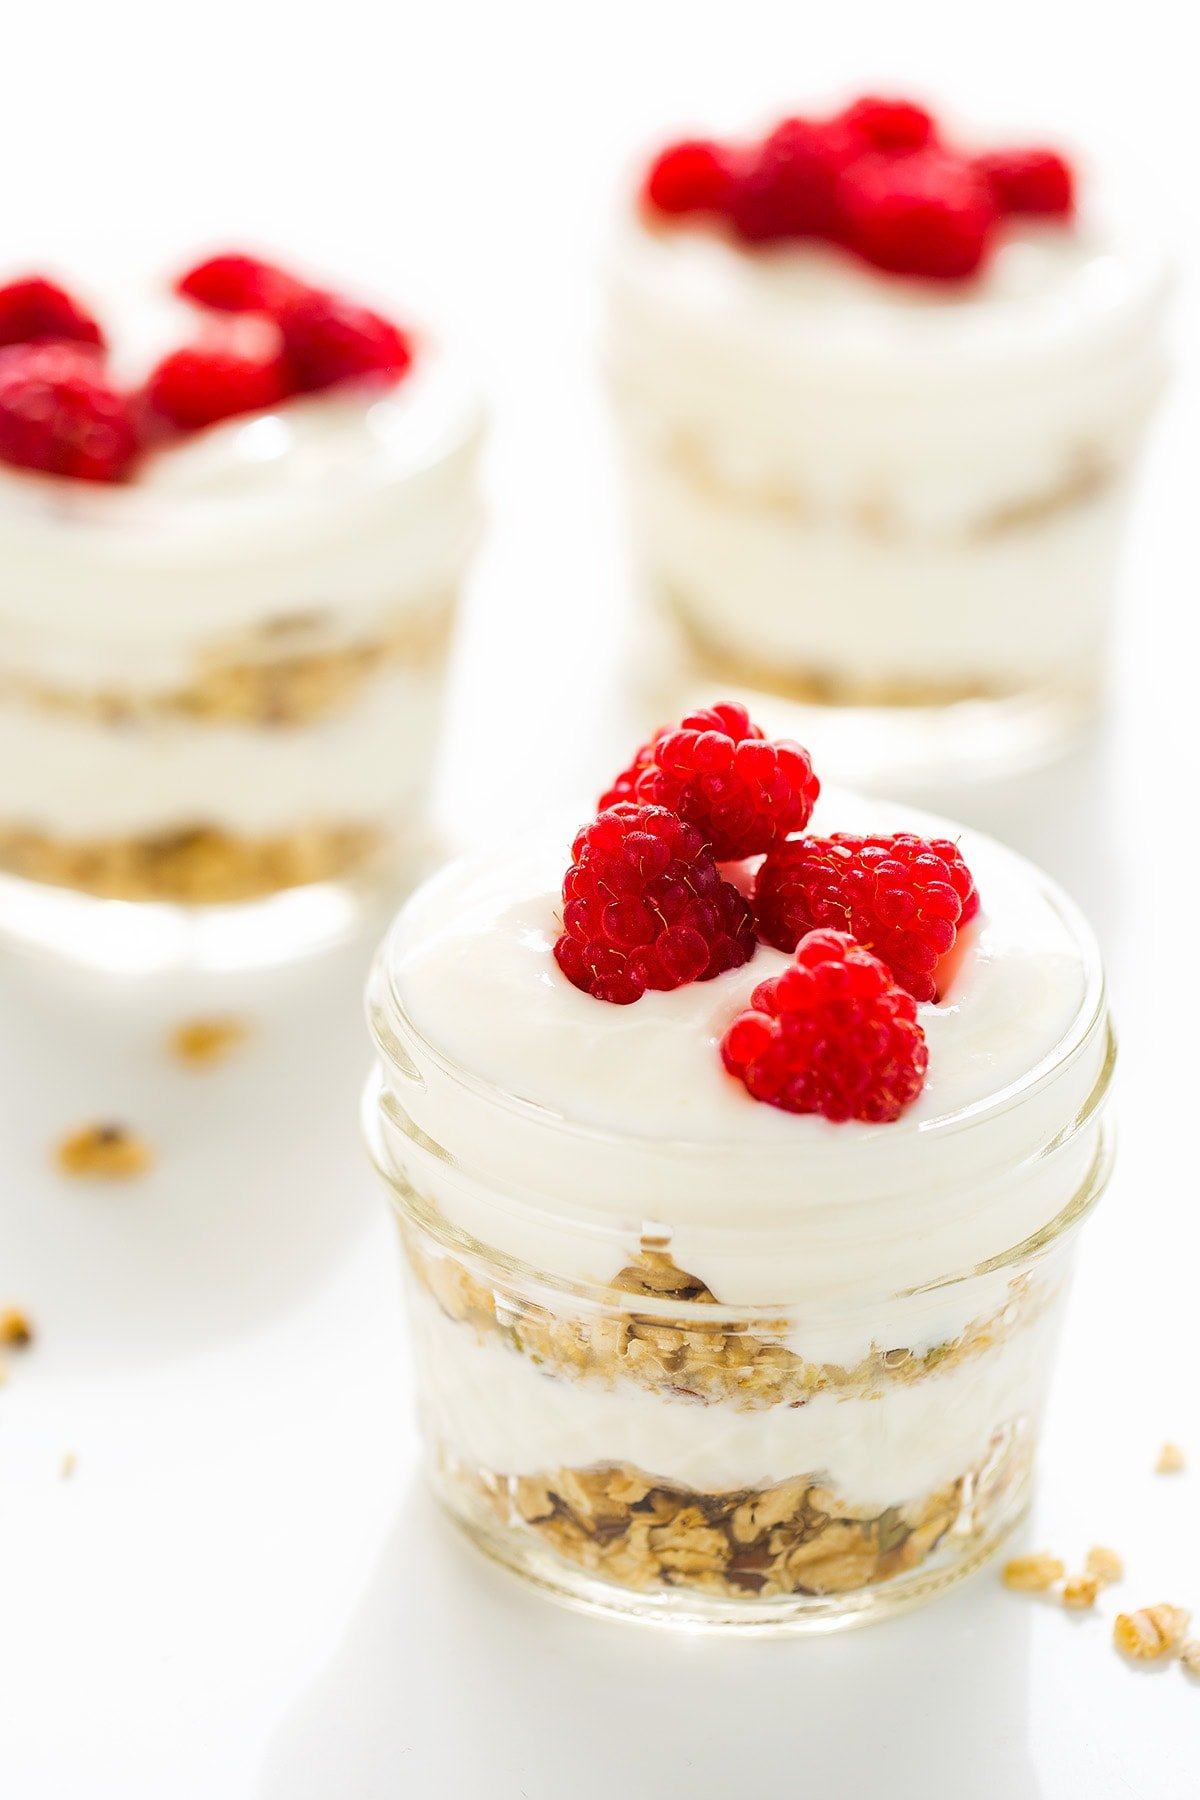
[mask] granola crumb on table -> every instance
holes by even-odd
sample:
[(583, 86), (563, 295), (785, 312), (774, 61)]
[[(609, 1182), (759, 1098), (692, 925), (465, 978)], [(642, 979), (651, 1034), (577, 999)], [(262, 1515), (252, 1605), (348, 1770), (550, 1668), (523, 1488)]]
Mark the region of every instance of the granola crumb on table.
[(1166, 1603), (1161, 1603), (1129, 1613), (1118, 1614), (1113, 1627), (1113, 1640), (1117, 1649), (1133, 1661), (1155, 1660), (1175, 1653), (1183, 1641), (1190, 1619), (1190, 1613), (1185, 1609)]
[(56, 1146), (55, 1160), (61, 1171), (76, 1178), (126, 1179), (143, 1173), (153, 1160), (149, 1145), (130, 1128), (115, 1122), (95, 1122), (69, 1131)]

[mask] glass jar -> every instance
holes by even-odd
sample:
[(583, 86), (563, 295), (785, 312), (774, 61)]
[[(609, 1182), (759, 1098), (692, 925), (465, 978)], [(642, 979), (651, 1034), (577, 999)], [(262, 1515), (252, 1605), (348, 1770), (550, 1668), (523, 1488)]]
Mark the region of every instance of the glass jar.
[(1113, 1146), (1106, 1111), (1114, 1051), (1096, 948), (1068, 901), (1045, 888), (1086, 957), (1086, 995), (1066, 1036), (1017, 1082), (960, 1111), (924, 1120), (897, 1157), (893, 1126), (874, 1127), (850, 1141), (822, 1122), (800, 1150), (774, 1135), (762, 1144), (678, 1143), (594, 1130), (469, 1074), (417, 1030), (398, 998), (391, 938), (377, 958), (367, 1001), (378, 1060), (366, 1099), (367, 1140), (396, 1206), (404, 1245), (420, 1414), (434, 1481), (447, 1508), (486, 1552), (542, 1587), (585, 1606), (665, 1621), (770, 1630), (830, 1627), (885, 1615), (939, 1592), (979, 1565), (1022, 1516), (1079, 1227), (1107, 1183)]
[(903, 784), (945, 773), (1000, 774), (1060, 751), (1092, 720), (1102, 697), (1109, 627), (1122, 567), (1130, 486), (1165, 372), (1166, 264), (1158, 248), (1085, 219), (1073, 228), (1036, 222), (1010, 227), (990, 269), (961, 286), (877, 275), (846, 253), (815, 244), (745, 248), (710, 226), (625, 224), (611, 255), (606, 360), (618, 418), (632, 528), (646, 603), (637, 667), (653, 685), (645, 705), (668, 717), (702, 690), (777, 697), (780, 717), (834, 778), (856, 785)]
[(148, 456), (131, 483), (106, 487), (0, 468), (0, 755), (6, 772), (0, 803), (0, 931), (115, 968), (192, 961), (232, 964), (275, 961), (342, 935), (368, 906), (410, 884), (430, 853), (428, 805), (456, 597), (481, 524), (477, 479), (481, 408), (466, 376), (438, 345), (419, 339), (412, 372), (393, 388), (335, 390), (217, 425)]

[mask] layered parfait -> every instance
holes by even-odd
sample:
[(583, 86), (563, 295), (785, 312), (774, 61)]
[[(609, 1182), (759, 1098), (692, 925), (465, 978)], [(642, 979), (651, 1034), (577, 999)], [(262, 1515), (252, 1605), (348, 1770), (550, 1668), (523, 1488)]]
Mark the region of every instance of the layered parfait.
[(470, 383), (436, 337), (263, 260), (230, 252), (95, 307), (40, 275), (0, 286), (0, 751), (7, 772), (0, 803), (0, 872), (99, 896), (196, 904), (238, 902), (400, 861), (421, 835), (455, 595), (480, 524), (475, 475), (480, 418)]
[(403, 1224), (421, 1413), (439, 1489), (483, 1546), (550, 1589), (616, 1610), (748, 1625), (854, 1620), (934, 1591), (979, 1562), (1022, 1511), (1077, 1228), (1107, 1178), (1110, 1039), (1095, 946), (1070, 903), (1031, 867), (992, 842), (847, 793), (823, 795), (801, 746), (767, 740), (738, 705), (693, 714), (644, 745), (576, 837), (510, 844), (447, 868), (404, 907), (378, 957), (368, 1000), (379, 1061), (367, 1102), (368, 1135)]
[[(899, 733), (914, 711), (972, 705), (941, 724), (991, 730), (991, 755), (1006, 747), (996, 716), (1010, 718), (1013, 740), (1061, 737), (1095, 707), (1118, 572), (1130, 478), (1163, 377), (1166, 271), (1151, 230), (1056, 149), (972, 140), (910, 101), (864, 98), (831, 115), (791, 117), (749, 140), (686, 139), (669, 145), (649, 163), (620, 223), (610, 262), (606, 356), (619, 414), (636, 535), (649, 590), (695, 670), (820, 706), (880, 709)], [(980, 713), (986, 701), (1006, 703), (1003, 716)]]

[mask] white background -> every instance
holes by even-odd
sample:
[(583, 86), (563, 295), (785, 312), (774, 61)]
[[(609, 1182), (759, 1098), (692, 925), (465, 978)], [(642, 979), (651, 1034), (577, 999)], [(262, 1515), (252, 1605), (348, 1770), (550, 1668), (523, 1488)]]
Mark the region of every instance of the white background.
[[(392, 1232), (357, 1141), (356, 1101), (367, 1058), (358, 1002), (366, 945), (299, 969), (209, 985), (84, 979), (13, 958), (0, 962), (0, 1299), (28, 1306), (40, 1335), (0, 1393), (0, 1791), (13, 1800), (367, 1800), (494, 1795), (500, 1800), (887, 1794), (890, 1800), (1182, 1800), (1200, 1790), (1200, 1690), (1178, 1670), (1132, 1673), (1108, 1646), (1109, 1617), (1078, 1619), (1000, 1589), (993, 1570), (909, 1620), (833, 1639), (759, 1644), (685, 1640), (579, 1618), (534, 1598), (475, 1558), (436, 1518), (416, 1476)], [(632, 153), (673, 125), (734, 123), (849, 87), (891, 84), (949, 98), (962, 116), (1036, 124), (1138, 161), (1147, 200), (1196, 261), (1195, 59), (1180, 5), (1158, 0), (1117, 10), (1009, 0), (1007, 5), (606, 4), (208, 5), (201, 12), (118, 0), (5, 21), (0, 260), (77, 270), (166, 261), (217, 241), (263, 240), (432, 307), (474, 354), (492, 399), (491, 535), (472, 596), (444, 800), (460, 833), (579, 799), (627, 746), (614, 695), (624, 586), (603, 416), (593, 376), (594, 265), (615, 183)], [(1030, 1542), (1079, 1558), (1093, 1540), (1114, 1543), (1130, 1567), (1116, 1601), (1200, 1603), (1196, 1119), (1200, 968), (1196, 939), (1196, 297), (1184, 289), (1175, 400), (1158, 437), (1126, 595), (1114, 721), (1098, 743), (1051, 774), (1001, 790), (921, 795), (999, 831), (1062, 878), (1094, 917), (1109, 958), (1122, 1028), (1123, 1162), (1109, 1199), (1087, 1233)], [(159, 1167), (142, 1183), (105, 1191), (58, 1181), (47, 1148), (65, 1127), (98, 1112), (129, 1118), (155, 1141)], [(200, 1003), (230, 1005), (258, 1022), (243, 1058), (207, 1075), (172, 1068), (162, 1033)], [(1168, 1481), (1149, 1471), (1164, 1436), (1190, 1444), (1194, 1473)]]

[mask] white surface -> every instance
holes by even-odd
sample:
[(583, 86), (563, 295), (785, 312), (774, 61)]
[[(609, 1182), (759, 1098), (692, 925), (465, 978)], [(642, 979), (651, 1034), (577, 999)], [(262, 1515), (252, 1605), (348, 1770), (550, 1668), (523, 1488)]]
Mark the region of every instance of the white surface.
[[(357, 1001), (367, 948), (207, 993), (259, 1021), (243, 1059), (208, 1075), (174, 1070), (160, 1053), (160, 1032), (198, 997), (148, 981), (115, 987), (2, 964), (0, 1291), (30, 1308), (42, 1335), (0, 1393), (0, 1787), (11, 1800), (565, 1800), (887, 1795), (888, 1800), (1190, 1800), (1200, 1783), (1200, 1691), (1177, 1670), (1130, 1672), (1106, 1643), (1114, 1600), (1200, 1602), (1194, 1135), (1196, 970), (1186, 895), (1195, 878), (1194, 385), (1191, 368), (1158, 449), (1127, 609), (1119, 725), (1090, 756), (967, 809), (1045, 863), (1089, 909), (1109, 953), (1123, 1028), (1123, 1159), (1109, 1200), (1087, 1231), (1031, 1542), (1078, 1558), (1092, 1540), (1116, 1544), (1131, 1574), (1093, 1620), (1000, 1591), (993, 1571), (910, 1619), (837, 1639), (724, 1645), (594, 1622), (553, 1608), (480, 1562), (437, 1520), (416, 1478), (391, 1226), (357, 1143), (356, 1100), (368, 1053)], [(591, 380), (589, 259), (621, 156), (667, 120), (738, 118), (817, 87), (891, 74), (954, 90), (961, 111), (1061, 120), (1077, 136), (1114, 129), (1139, 148), (1180, 227), (1194, 223), (1193, 66), (1172, 0), (1145, 0), (1131, 34), (1018, 0), (993, 30), (961, 6), (815, 10), (756, 0), (708, 21), (681, 0), (587, 10), (453, 3), (420, 14), (350, 0), (307, 36), (289, 11), (217, 0), (185, 25), (128, 0), (114, 9), (74, 7), (14, 32), (23, 70), (0, 121), (9, 168), (4, 231), (13, 253), (51, 245), (60, 264), (108, 245), (145, 254), (147, 239), (271, 235), (395, 289), (407, 269), (448, 295), (480, 352), (495, 406), (492, 538), (460, 689), (490, 750), (464, 736), (449, 768), (448, 805), (463, 829), (493, 821), (502, 797), (529, 818), (614, 765), (629, 736), (614, 712), (603, 608), (619, 590), (599, 403)], [(155, 1140), (160, 1168), (137, 1187), (64, 1186), (46, 1168), (47, 1147), (63, 1128), (96, 1111), (126, 1114)], [(1190, 1446), (1194, 1473), (1170, 1480), (1149, 1473), (1164, 1436)], [(1155, 852), (1144, 873), (1127, 856), (1134, 834)], [(1127, 76), (1154, 45), (1153, 78)]]

